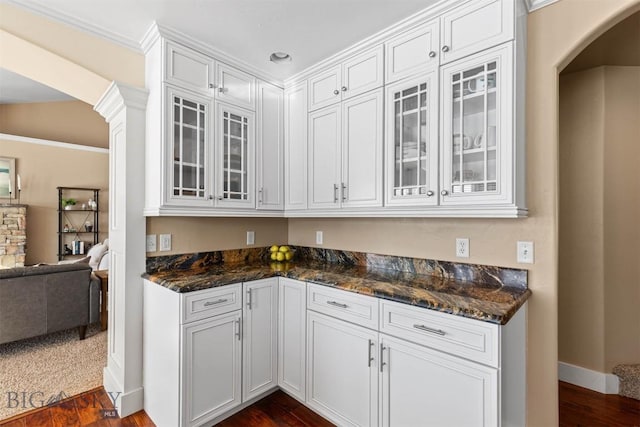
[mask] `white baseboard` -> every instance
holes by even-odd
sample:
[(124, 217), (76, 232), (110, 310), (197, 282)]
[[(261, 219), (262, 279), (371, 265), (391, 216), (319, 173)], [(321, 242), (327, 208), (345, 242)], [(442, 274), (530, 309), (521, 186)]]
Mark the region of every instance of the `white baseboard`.
[(562, 362), (558, 362), (558, 374), (559, 380), (605, 394), (618, 394), (619, 390), (619, 380), (617, 376), (612, 374), (604, 373), (592, 370), (578, 366)]
[(123, 388), (109, 369), (106, 366), (103, 371), (103, 385), (117, 412), (120, 417), (123, 418), (144, 408), (143, 399), (143, 388), (140, 387), (126, 393), (120, 392)]

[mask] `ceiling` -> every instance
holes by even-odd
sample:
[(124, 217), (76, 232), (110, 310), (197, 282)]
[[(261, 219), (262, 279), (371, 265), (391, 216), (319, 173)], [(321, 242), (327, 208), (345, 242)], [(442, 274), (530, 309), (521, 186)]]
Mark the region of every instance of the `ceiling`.
[[(9, 0), (10, 3), (50, 17), (54, 19), (107, 37), (127, 46), (139, 49), (140, 41), (153, 22), (179, 31), (212, 46), (257, 68), (279, 79), (284, 80), (323, 59), (413, 14), (438, 2), (440, 0), (134, 0)], [(269, 56), (274, 50), (289, 53), (293, 59), (291, 63), (277, 64), (269, 62)]]
[(0, 67), (0, 104), (11, 104), (35, 102), (44, 102), (65, 101), (75, 99), (68, 95), (15, 73)]

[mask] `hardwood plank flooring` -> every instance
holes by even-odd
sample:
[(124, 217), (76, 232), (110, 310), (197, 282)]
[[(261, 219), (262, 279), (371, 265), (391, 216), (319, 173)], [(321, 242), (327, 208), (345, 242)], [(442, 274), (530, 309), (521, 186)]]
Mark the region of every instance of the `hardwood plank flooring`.
[[(104, 389), (101, 387), (70, 398), (53, 405), (37, 409), (0, 422), (0, 427), (62, 427), (154, 427), (154, 424), (143, 410), (125, 418), (115, 418), (109, 416), (113, 407)], [(615, 395), (605, 395), (560, 381), (559, 388), (560, 427), (608, 427), (621, 426), (640, 427), (640, 401)], [(281, 391), (277, 391), (218, 424), (219, 427), (257, 426), (292, 427), (328, 427), (332, 424)]]

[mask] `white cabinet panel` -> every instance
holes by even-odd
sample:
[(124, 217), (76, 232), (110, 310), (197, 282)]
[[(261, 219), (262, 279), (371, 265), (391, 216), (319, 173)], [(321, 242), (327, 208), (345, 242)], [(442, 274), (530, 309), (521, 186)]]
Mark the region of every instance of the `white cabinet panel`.
[(218, 63), (216, 75), (217, 79), (216, 84), (217, 88), (216, 93), (216, 98), (223, 101), (251, 110), (255, 110), (255, 77), (225, 64)]
[(309, 111), (315, 110), (335, 103), (341, 101), (341, 66), (339, 65), (310, 78), (308, 82), (309, 90)]
[(266, 279), (243, 283), (245, 301), (243, 312), (243, 401), (247, 401), (277, 386), (277, 338), (278, 296), (278, 278)]
[(307, 308), (325, 314), (353, 323), (376, 330), (378, 329), (378, 321), (379, 317), (378, 302), (377, 298), (332, 288), (327, 286), (309, 283), (307, 288), (308, 292)]
[(307, 405), (341, 426), (376, 426), (378, 421), (378, 376), (377, 363), (372, 358), (377, 346), (377, 333), (357, 326), (308, 311), (307, 320), (308, 333), (307, 348)]
[(343, 92), (342, 99), (350, 98), (371, 90), (382, 86), (384, 81), (383, 50), (383, 46), (381, 45), (371, 51), (365, 52), (343, 62), (342, 67), (342, 77), (340, 90)]
[(341, 133), (341, 105), (335, 105), (309, 114), (309, 162), (308, 205), (309, 209), (324, 208), (334, 208), (339, 206), (340, 161)]
[(284, 143), (283, 90), (277, 87), (263, 82), (258, 82), (258, 92), (256, 165), (257, 173), (257, 209), (272, 209), (281, 210), (284, 206)]
[(429, 425), (458, 427), (459, 426), (499, 426), (498, 381), (498, 370), (473, 363), (381, 334), (382, 356), (382, 419), (381, 425), (388, 427), (411, 427), (425, 424), (427, 418)]
[(285, 209), (307, 209), (307, 140), (308, 136), (307, 127), (307, 83), (304, 82), (285, 90)]
[(306, 283), (299, 281), (281, 277), (278, 294), (279, 321), (278, 326), (278, 385), (290, 394), (304, 403), (306, 396)]
[(242, 309), (241, 283), (221, 287), (186, 293), (183, 297), (182, 322), (185, 323), (237, 310)]
[(475, 0), (442, 15), (441, 34), (442, 52), (441, 63), (447, 63), (471, 54), (479, 52), (485, 49), (513, 39), (514, 35), (514, 10), (515, 0)]
[(182, 361), (183, 377), (183, 426), (198, 426), (222, 414), (237, 405), (241, 403), (241, 349), (240, 332), (241, 312), (237, 311), (232, 313), (191, 323), (183, 326), (184, 357)]
[(214, 60), (193, 50), (171, 42), (166, 42), (165, 75), (165, 81), (185, 88), (194, 90), (208, 94), (211, 93), (211, 87), (214, 65)]
[(439, 64), (439, 57), (440, 53), (439, 44), (439, 20), (434, 20), (399, 35), (386, 42), (386, 83), (388, 84), (401, 79), (425, 70), (436, 69)]

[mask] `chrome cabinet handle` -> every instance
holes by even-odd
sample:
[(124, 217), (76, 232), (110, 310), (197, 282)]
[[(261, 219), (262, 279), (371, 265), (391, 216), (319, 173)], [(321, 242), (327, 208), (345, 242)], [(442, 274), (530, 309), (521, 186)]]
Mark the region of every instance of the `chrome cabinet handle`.
[(333, 91), (334, 95), (338, 95), (340, 93), (339, 90), (337, 90), (337, 89)]
[(237, 330), (235, 335), (237, 336), (238, 340), (241, 340), (241, 319), (237, 319), (239, 320), (236, 320)]
[(263, 188), (262, 186), (258, 192), (259, 196), (258, 201), (261, 205), (263, 202)]
[(442, 336), (446, 335), (446, 332), (442, 330), (438, 329), (431, 328), (424, 325), (416, 324), (412, 326), (417, 329)]
[(372, 356), (372, 349), (374, 345), (374, 342), (370, 339), (367, 341), (369, 342), (368, 353), (368, 367), (371, 367), (371, 363), (374, 359)]
[(430, 58), (434, 58), (436, 56), (436, 52), (434, 51), (430, 51), (428, 55)]
[(380, 359), (379, 357), (380, 365), (380, 371), (382, 374), (383, 370), (383, 366), (387, 363), (384, 362), (384, 357), (383, 353), (386, 348), (386, 346), (385, 348), (381, 342), (380, 347)]
[(208, 301), (204, 303), (204, 305), (205, 307), (215, 305), (226, 302), (229, 300), (227, 299), (218, 299), (220, 300), (212, 301)]
[(348, 305), (336, 302), (337, 301), (327, 301), (326, 303), (330, 305), (345, 309), (348, 308)]
[(336, 184), (334, 184), (334, 203), (337, 203), (338, 201), (338, 193), (337, 195), (338, 189), (338, 185)]
[(426, 194), (427, 196), (428, 197), (432, 197), (434, 194), (434, 192), (430, 190), (429, 191), (428, 190)]
[(346, 86), (342, 86), (341, 89), (344, 93), (345, 92), (347, 91), (347, 87)]
[(247, 304), (246, 304), (249, 310), (253, 309), (252, 308), (252, 294), (251, 289), (248, 289), (247, 292)]
[(448, 191), (446, 190), (442, 190), (441, 193), (442, 196), (444, 196), (448, 195)]
[(450, 50), (449, 46), (445, 45), (444, 45), (441, 50), (444, 52), (448, 52)]
[(346, 202), (347, 200), (346, 190), (347, 188), (345, 184), (343, 183), (341, 183), (342, 191), (342, 201)]

